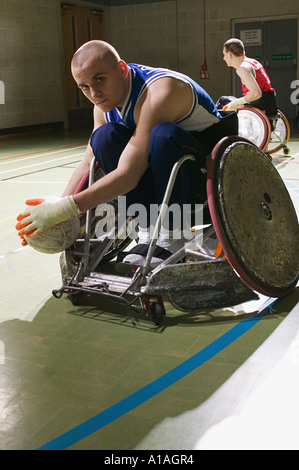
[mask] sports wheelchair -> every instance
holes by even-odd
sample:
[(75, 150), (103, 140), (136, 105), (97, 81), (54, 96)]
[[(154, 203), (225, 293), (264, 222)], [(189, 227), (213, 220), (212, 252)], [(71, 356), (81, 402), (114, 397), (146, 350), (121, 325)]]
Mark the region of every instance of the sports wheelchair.
[(282, 149), (284, 155), (288, 155), (290, 150), (287, 145), (290, 137), (290, 127), (287, 119), (283, 113), (279, 110), (275, 116), (266, 116), (266, 114), (257, 108), (247, 105), (243, 106), (239, 106), (237, 110), (239, 122), (239, 135), (246, 138), (257, 145), (261, 150), (270, 155)]
[[(166, 315), (165, 302), (169, 302), (176, 309), (183, 312), (199, 311), (227, 307), (258, 299), (260, 294), (272, 297), (282, 297), (291, 292), (297, 284), (299, 276), (299, 229), (297, 215), (288, 192), (280, 176), (268, 156), (253, 143), (241, 136), (231, 136), (220, 139), (207, 159), (206, 167), (202, 169), (206, 180), (206, 200), (203, 204), (208, 208), (211, 224), (207, 227), (195, 227), (194, 236), (185, 246), (157, 265), (152, 266), (151, 262), (177, 173), (184, 162), (194, 160), (193, 155), (185, 155), (174, 165), (160, 210), (144, 265), (136, 266), (118, 261), (117, 254), (134, 242), (128, 234), (135, 230), (133, 220), (128, 218), (118, 224), (116, 212), (112, 211), (112, 225), (107, 224), (107, 234), (97, 238), (97, 224), (107, 222), (109, 214), (104, 205), (89, 211), (81, 219), (81, 234), (74, 244), (61, 255), (62, 288), (52, 291), (57, 299), (65, 294), (74, 305), (84, 305), (84, 297), (102, 296), (129, 307), (140, 315), (144, 315), (158, 326)], [(82, 181), (77, 191), (81, 190), (103, 176), (102, 170), (97, 167), (94, 159), (89, 172)], [(223, 256), (217, 256), (207, 248), (206, 240), (215, 235), (221, 247)], [(117, 209), (117, 199), (108, 205)]]

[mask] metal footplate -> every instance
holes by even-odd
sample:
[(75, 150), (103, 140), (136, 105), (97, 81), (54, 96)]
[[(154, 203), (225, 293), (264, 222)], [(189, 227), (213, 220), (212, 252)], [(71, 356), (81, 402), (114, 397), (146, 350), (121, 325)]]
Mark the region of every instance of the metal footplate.
[(223, 306), (230, 306), (259, 298), (256, 294), (244, 284), (225, 258), (216, 259), (170, 265), (150, 272), (143, 280), (141, 285), (138, 269), (133, 277), (129, 265), (127, 275), (93, 272), (82, 281), (63, 286), (63, 292), (73, 292), (80, 291), (108, 296), (113, 300), (126, 303), (126, 296), (154, 298), (159, 295), (170, 302), (174, 307), (181, 311), (190, 311), (219, 308)]

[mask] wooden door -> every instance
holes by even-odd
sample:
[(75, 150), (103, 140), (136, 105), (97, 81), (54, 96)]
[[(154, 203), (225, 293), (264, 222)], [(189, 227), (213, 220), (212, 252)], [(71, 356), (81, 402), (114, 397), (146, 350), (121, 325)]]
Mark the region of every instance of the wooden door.
[(78, 88), (72, 76), (70, 64), (74, 53), (81, 45), (90, 40), (95, 39), (103, 39), (103, 11), (74, 5), (61, 3), (62, 32), (64, 55), (65, 80), (66, 86), (66, 96), (68, 116), (68, 128), (86, 127), (92, 125), (92, 110), (93, 106)]

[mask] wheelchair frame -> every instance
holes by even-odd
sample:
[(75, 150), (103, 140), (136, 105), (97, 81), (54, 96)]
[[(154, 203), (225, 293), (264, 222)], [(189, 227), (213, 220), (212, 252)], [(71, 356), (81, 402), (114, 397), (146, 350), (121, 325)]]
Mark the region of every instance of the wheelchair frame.
[[(238, 253), (239, 248), (230, 236), (230, 231), (235, 229), (230, 222), (227, 227), (224, 205), (219, 197), (226, 185), (227, 176), (223, 170), (234, 158), (227, 160), (227, 155), (241, 155), (246, 167), (246, 159), (242, 153), (248, 153), (250, 163), (252, 153), (261, 160), (260, 171), (267, 174), (273, 171), (276, 179), (278, 174), (268, 157), (249, 141), (239, 136), (223, 138), (215, 147), (209, 159), (207, 178), (208, 203), (213, 224), (205, 231), (201, 229), (195, 232), (195, 239), (187, 243), (184, 247), (156, 266), (151, 266), (151, 262), (177, 173), (184, 162), (194, 160), (193, 155), (185, 155), (174, 165), (164, 197), (146, 258), (144, 266), (134, 266), (112, 260), (108, 253), (115, 239), (108, 236), (101, 240), (91, 238), (92, 209), (86, 213), (85, 236), (79, 239), (62, 256), (63, 261), (68, 256), (69, 269), (60, 289), (53, 291), (53, 295), (59, 299), (65, 293), (74, 304), (80, 303), (81, 294), (96, 294), (128, 306), (140, 314), (145, 314), (158, 325), (166, 314), (164, 302), (168, 301), (177, 309), (185, 312), (224, 307), (240, 304), (258, 298), (258, 292), (269, 296), (280, 297), (290, 292), (297, 283), (299, 275), (299, 261), (297, 257), (285, 283), (269, 287), (264, 280), (264, 274), (255, 278), (255, 273), (250, 272)], [(254, 210), (253, 216), (261, 219), (262, 231), (269, 222), (269, 212), (279, 210), (270, 190), (266, 186), (261, 192), (263, 199)], [(288, 206), (286, 217), (294, 226), (290, 240), (290, 249), (294, 248), (299, 239), (298, 218), (282, 182), (280, 198), (284, 197)], [(217, 258), (207, 251), (204, 244), (199, 243), (194, 250), (194, 243), (202, 237), (207, 239), (214, 230), (225, 253), (224, 257)], [(94, 183), (96, 163), (93, 159), (89, 174), (89, 185)], [(286, 247), (281, 255), (288, 258), (293, 255)], [(241, 207), (241, 212), (237, 213), (237, 218), (245, 212)], [(277, 265), (281, 268), (281, 258)], [(280, 186), (280, 180), (274, 186)], [(280, 217), (279, 223), (283, 225)]]

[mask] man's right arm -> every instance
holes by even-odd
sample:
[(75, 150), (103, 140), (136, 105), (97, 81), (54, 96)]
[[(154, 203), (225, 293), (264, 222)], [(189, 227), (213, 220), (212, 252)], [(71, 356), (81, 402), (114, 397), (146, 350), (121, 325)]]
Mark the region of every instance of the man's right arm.
[(63, 193), (62, 192), (62, 197), (70, 195), (73, 195), (80, 182), (82, 178), (86, 173), (89, 169), (91, 161), (93, 157), (93, 152), (91, 147), (89, 143), (88, 144), (85, 154), (83, 158), (79, 164), (75, 169)]
[[(81, 180), (86, 173), (89, 170), (91, 162), (93, 158), (93, 151), (89, 143), (88, 143), (84, 157), (74, 171), (63, 193), (62, 192), (62, 197), (70, 195), (73, 195)], [(100, 127), (101, 125), (105, 123), (104, 117), (102, 111), (98, 110), (100, 109), (96, 107), (94, 109), (94, 126), (93, 131)]]
[(255, 72), (253, 68), (250, 64), (241, 64), (239, 68), (237, 69), (237, 73), (242, 81), (249, 91), (246, 93), (245, 97), (247, 102), (249, 103), (258, 99), (262, 97), (262, 93), (260, 88), (256, 80), (255, 76)]

